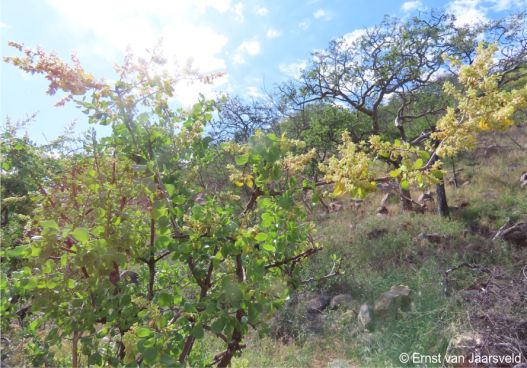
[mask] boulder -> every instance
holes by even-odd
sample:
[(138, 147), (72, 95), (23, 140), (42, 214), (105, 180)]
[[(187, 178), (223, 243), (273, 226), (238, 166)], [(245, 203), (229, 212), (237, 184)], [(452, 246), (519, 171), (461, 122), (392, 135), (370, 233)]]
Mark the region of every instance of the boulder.
[(349, 309), (353, 308), (354, 304), (354, 300), (352, 296), (349, 294), (338, 294), (331, 299), (330, 306), (331, 309)]
[(337, 212), (343, 209), (343, 203), (338, 201), (334, 201), (334, 202), (329, 203), (328, 207), (331, 212)]
[(305, 305), (306, 306), (306, 310), (308, 314), (317, 314), (322, 313), (323, 310), (329, 306), (330, 302), (330, 298), (324, 295), (320, 295), (315, 297), (308, 300)]
[(422, 205), (423, 205), (427, 202), (434, 202), (433, 194), (431, 191), (427, 191), (427, 192), (421, 194), (418, 198), (417, 202)]
[(355, 208), (361, 207), (364, 201), (361, 199), (356, 199), (352, 201), (354, 207), (357, 207)]
[(527, 188), (527, 171), (523, 173), (522, 174), (520, 177), (520, 184), (521, 188)]
[(370, 306), (368, 304), (364, 304), (360, 306), (359, 312), (357, 318), (358, 323), (362, 328), (367, 329), (371, 329), (373, 322), (373, 320)]
[(301, 314), (303, 310), (303, 312), (305, 317), (304, 326), (305, 329), (314, 333), (320, 333), (323, 331), (324, 321), (324, 315), (321, 313), (329, 306), (330, 300), (329, 296), (323, 295), (319, 295), (308, 299), (304, 302), (300, 302), (297, 309)]
[(496, 234), (494, 238), (501, 238), (509, 242), (521, 247), (527, 247), (527, 221), (520, 221), (508, 227), (502, 227)]
[(393, 285), (390, 290), (380, 295), (375, 302), (373, 310), (376, 317), (388, 317), (386, 316), (395, 317), (399, 309), (404, 310), (409, 310), (411, 305), (411, 300), (410, 295), (411, 291), (409, 287), (404, 285)]
[(452, 367), (467, 367), (470, 359), (473, 354), (477, 355), (481, 355), (481, 348), (483, 341), (480, 335), (474, 332), (465, 332), (453, 337), (450, 341), (445, 354), (445, 358), (448, 359)]
[(381, 206), (377, 208), (376, 211), (377, 216), (381, 216), (388, 215), (389, 213), (388, 209), (384, 206)]

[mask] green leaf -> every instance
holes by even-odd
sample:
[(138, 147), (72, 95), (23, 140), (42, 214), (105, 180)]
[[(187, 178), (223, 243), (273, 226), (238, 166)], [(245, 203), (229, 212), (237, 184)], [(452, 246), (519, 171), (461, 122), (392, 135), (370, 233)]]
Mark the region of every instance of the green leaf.
[(71, 235), (78, 241), (81, 242), (85, 242), (89, 240), (89, 233), (88, 229), (80, 227), (81, 228), (76, 228), (72, 233)]
[(244, 165), (248, 162), (249, 158), (249, 154), (247, 153), (244, 154), (239, 156), (238, 155), (235, 159), (236, 164), (240, 166)]
[(272, 226), (273, 222), (274, 222), (274, 218), (271, 214), (267, 213), (263, 213), (265, 214), (262, 214), (262, 226), (267, 228), (268, 227)]
[(419, 151), (418, 154), (423, 160), (429, 160), (430, 156), (430, 154), (426, 151)]
[(175, 204), (179, 205), (183, 205), (186, 201), (186, 200), (185, 196), (181, 195), (180, 195), (176, 196), (176, 197), (174, 201)]
[(203, 338), (204, 334), (204, 331), (202, 326), (201, 323), (197, 323), (193, 328), (191, 332), (191, 335), (198, 339), (199, 339)]
[(41, 221), (40, 224), (43, 228), (44, 229), (58, 229), (58, 224), (53, 220), (43, 220), (45, 221)]
[(29, 327), (31, 331), (34, 331), (39, 328), (43, 321), (42, 319), (38, 318), (37, 318), (30, 323)]
[(155, 347), (150, 347), (146, 349), (142, 352), (142, 353), (145, 363), (149, 364), (149, 365), (153, 364), (157, 360), (158, 354), (158, 349)]
[(262, 246), (263, 249), (268, 251), (271, 252), (275, 252), (276, 250), (275, 246), (269, 243), (264, 243)]
[(26, 245), (22, 245), (15, 248), (6, 250), (7, 251), (5, 253), (7, 257), (18, 257), (23, 256), (29, 253), (29, 250), (27, 246)]
[(172, 184), (165, 184), (165, 186), (166, 190), (170, 197), (172, 197), (174, 195), (175, 191), (175, 186)]
[(88, 359), (88, 362), (90, 366), (93, 365), (99, 366), (102, 362), (102, 356), (97, 352), (95, 353), (90, 355)]
[(389, 175), (392, 177), (398, 177), (401, 173), (401, 168), (397, 168), (397, 169), (390, 171)]
[(401, 182), (401, 188), (404, 190), (408, 190), (409, 188), (409, 184), (407, 180), (405, 179), (404, 178)]
[(173, 299), (171, 295), (163, 292), (158, 295), (158, 303), (160, 307), (167, 307), (172, 305), (173, 301)]
[(431, 173), (436, 179), (441, 180), (443, 179), (443, 175), (444, 176), (442, 171), (440, 170), (435, 170), (431, 171)]
[(226, 319), (223, 317), (216, 319), (211, 325), (212, 332), (213, 331), (217, 333), (221, 333), (222, 332), (224, 328), (226, 323)]
[(71, 289), (75, 288), (75, 281), (73, 279), (69, 279), (67, 283), (67, 287), (70, 289)]
[(420, 169), (423, 165), (423, 160), (420, 158), (416, 160), (413, 166), (414, 169)]
[(136, 336), (141, 338), (145, 338), (151, 336), (153, 333), (154, 332), (150, 329), (145, 327), (141, 327), (136, 330)]
[(265, 241), (267, 238), (268, 237), (266, 233), (258, 233), (255, 238), (258, 241)]

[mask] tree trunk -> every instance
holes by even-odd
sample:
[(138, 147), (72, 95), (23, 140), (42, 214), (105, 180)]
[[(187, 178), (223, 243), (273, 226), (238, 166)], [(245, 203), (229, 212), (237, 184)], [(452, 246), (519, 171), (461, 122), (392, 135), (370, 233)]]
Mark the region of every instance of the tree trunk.
[(412, 211), (413, 207), (411, 198), (411, 194), (409, 190), (410, 189), (403, 189), (400, 185), (400, 198), (401, 206), (403, 211)]
[(380, 129), (379, 128), (379, 118), (377, 113), (374, 113), (372, 116), (372, 131), (373, 135), (375, 135), (379, 134)]
[(79, 331), (75, 331), (73, 332), (71, 349), (72, 357), (72, 366), (73, 368), (77, 368), (79, 367), (78, 350), (78, 342), (80, 335)]
[(443, 179), (440, 183), (436, 185), (437, 201), (437, 210), (440, 215), (444, 217), (450, 217), (448, 204), (447, 202), (447, 198), (445, 188), (444, 181)]
[(148, 292), (147, 299), (152, 302), (154, 295), (154, 288), (155, 282), (156, 266), (155, 261), (151, 260), (148, 262), (149, 274)]
[[(227, 349), (224, 353), (221, 359), (218, 364), (218, 368), (224, 368), (229, 366), (233, 357), (237, 351), (241, 349), (240, 343), (242, 339), (242, 333), (239, 327), (236, 327), (233, 332), (232, 337)], [(240, 322), (244, 315), (244, 311), (241, 309), (239, 309), (236, 314), (236, 319)]]
[(151, 219), (150, 230), (150, 253), (148, 261), (149, 274), (148, 293), (147, 297), (149, 301), (152, 301), (154, 296), (154, 289), (156, 269), (155, 252), (155, 223), (154, 219)]
[(179, 361), (180, 363), (184, 363), (188, 356), (192, 350), (195, 340), (196, 340), (194, 336), (190, 335), (189, 335), (186, 340), (183, 349), (181, 353), (180, 352)]
[[(234, 355), (238, 351), (242, 348), (240, 344), (243, 337), (241, 329), (241, 321), (245, 314), (244, 310), (240, 308), (236, 313), (236, 318), (240, 326), (236, 326), (233, 331), (232, 336), (227, 348), (217, 366), (220, 368), (224, 368), (229, 366)], [(241, 254), (236, 256), (236, 271), (237, 279), (240, 284), (245, 281), (245, 275), (243, 267), (242, 258)]]

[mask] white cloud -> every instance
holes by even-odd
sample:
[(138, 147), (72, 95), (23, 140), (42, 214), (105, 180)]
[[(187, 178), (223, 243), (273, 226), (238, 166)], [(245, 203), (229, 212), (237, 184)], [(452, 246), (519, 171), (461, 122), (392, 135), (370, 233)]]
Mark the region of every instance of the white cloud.
[(242, 42), (238, 48), (239, 50), (247, 53), (248, 54), (253, 56), (259, 54), (261, 50), (261, 46), (259, 41), (255, 40), (251, 40), (253, 41), (246, 41)]
[(268, 14), (269, 13), (269, 9), (265, 7), (260, 7), (256, 9), (256, 14), (260, 16), (264, 16)]
[(487, 21), (486, 12), (487, 14), (487, 9), (481, 6), (483, 0), (452, 0), (447, 6), (447, 12), (453, 14), (456, 18), (456, 26), (470, 26), (483, 21)]
[(209, 71), (224, 68), (226, 63), (218, 56), (228, 41), (227, 37), (219, 33), (210, 27), (193, 24), (188, 18), (188, 12), (194, 9), (201, 9), (212, 8), (222, 13), (229, 9), (230, 1), (224, 0), (184, 0), (172, 3), (161, 0), (152, 0), (147, 3), (139, 0), (114, 0), (109, 2), (105, 0), (93, 0), (79, 12), (78, 3), (68, 0), (48, 0), (49, 4), (62, 16), (64, 26), (71, 34), (79, 39), (80, 49), (86, 54), (91, 53), (97, 56), (104, 55), (108, 61), (112, 63), (119, 62), (122, 54), (129, 47), (135, 52), (142, 54), (146, 48), (150, 49), (157, 44), (159, 39), (163, 39), (163, 47), (168, 57), (175, 56), (181, 63), (193, 58), (196, 66), (205, 71)]
[(245, 41), (240, 44), (237, 48), (235, 54), (233, 58), (233, 62), (237, 64), (242, 64), (246, 62), (244, 56), (247, 55), (253, 56), (258, 55), (261, 51), (261, 45), (259, 41), (255, 40), (251, 40), (249, 41)]
[(279, 70), (284, 74), (290, 77), (297, 79), (300, 77), (301, 73), (307, 66), (307, 61), (305, 60), (297, 60), (296, 62), (288, 63), (283, 63), (279, 64)]
[(216, 9), (218, 12), (223, 13), (227, 12), (231, 7), (231, 0), (198, 0), (193, 3), (202, 8), (206, 8), (208, 7)]
[(305, 31), (310, 27), (311, 23), (311, 21), (307, 19), (304, 19), (304, 20), (298, 23), (298, 27), (302, 30)]
[(0, 29), (6, 29), (11, 27), (6, 23), (0, 21)]
[(496, 11), (504, 11), (514, 9), (523, 9), (527, 8), (527, 1), (525, 0), (488, 0), (490, 1), (494, 4), (492, 8)]
[(197, 82), (187, 81), (180, 82), (179, 87), (180, 88), (176, 88), (174, 96), (176, 100), (180, 102), (183, 107), (188, 108), (198, 101), (200, 93), (206, 97), (204, 98), (212, 99), (222, 94), (218, 90), (221, 85), (222, 90), (228, 84), (228, 77), (225, 75), (221, 77), (216, 79), (213, 84), (206, 84)]
[(361, 37), (365, 35), (368, 29), (362, 28), (361, 29), (357, 29), (342, 36), (342, 38), (344, 41), (344, 47), (348, 47), (356, 41)]
[(333, 14), (324, 9), (320, 8), (313, 13), (313, 17), (316, 19), (320, 19), (325, 20), (327, 21), (332, 19), (333, 18)]
[(401, 6), (401, 9), (406, 12), (410, 12), (414, 10), (418, 10), (423, 9), (423, 5), (421, 1), (419, 0), (410, 0), (412, 1), (408, 1), (404, 2)]
[(246, 88), (245, 93), (248, 96), (254, 98), (260, 98), (264, 97), (264, 94), (255, 86), (250, 86)]
[(235, 64), (241, 64), (245, 63), (245, 59), (241, 53), (235, 53), (232, 60)]
[(232, 6), (232, 10), (235, 16), (235, 20), (239, 22), (243, 22), (244, 20), (244, 5), (242, 2), (238, 2)]
[(508, 10), (510, 7), (512, 3), (512, 1), (510, 0), (495, 0), (494, 3), (494, 8), (498, 11)]
[[(215, 11), (222, 13), (239, 10), (230, 0), (182, 0), (175, 2), (167, 2), (163, 0), (150, 0), (148, 3), (140, 0), (93, 0), (83, 6), (80, 12), (78, 3), (70, 0), (47, 0), (48, 4), (61, 16), (61, 22), (58, 26), (77, 40), (79, 57), (84, 60), (89, 59), (104, 60), (111, 65), (121, 62), (123, 55), (127, 48), (139, 55), (144, 55), (146, 49), (152, 49), (161, 38), (163, 51), (168, 60), (177, 60), (179, 65), (184, 65), (191, 60), (193, 67), (204, 73), (225, 70), (226, 64), (221, 54), (230, 39), (209, 26), (196, 24), (192, 20), (192, 14), (208, 11)], [(213, 86), (202, 86), (195, 84), (188, 87), (181, 101), (194, 95), (193, 90), (213, 89)], [(221, 81), (217, 80), (215, 84), (225, 83), (226, 78)]]
[(266, 32), (266, 36), (270, 39), (273, 39), (281, 36), (281, 32), (278, 30), (271, 28)]

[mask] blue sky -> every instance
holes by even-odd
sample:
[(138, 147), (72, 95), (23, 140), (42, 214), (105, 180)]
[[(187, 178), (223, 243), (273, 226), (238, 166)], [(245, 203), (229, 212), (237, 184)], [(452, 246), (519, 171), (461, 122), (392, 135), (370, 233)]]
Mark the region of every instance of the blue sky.
[[(214, 86), (190, 85), (180, 84), (176, 99), (186, 107), (193, 102), (200, 91), (212, 98), (214, 91), (222, 91), (250, 98), (259, 96), (264, 88), (270, 91), (276, 83), (295, 77), (299, 70), (309, 62), (310, 54), (313, 50), (325, 48), (331, 39), (374, 25), (386, 14), (403, 18), (431, 8), (447, 10), (456, 15), (459, 23), (471, 23), (477, 20), (501, 17), (512, 11), (527, 10), (527, 0), (315, 0), (303, 1), (281, 0), (85, 0), (2, 0), (0, 11), (0, 48), (2, 56), (15, 54), (6, 46), (9, 39), (30, 46), (40, 46), (65, 58), (75, 52), (87, 71), (99, 77), (114, 79), (112, 66), (122, 60), (123, 53), (128, 46), (140, 55), (162, 38), (164, 52), (167, 57), (175, 57), (181, 66), (191, 59), (194, 66), (203, 72), (222, 71), (226, 73)], [(3, 122), (7, 116), (15, 120), (38, 111), (37, 119), (28, 132), (33, 140), (43, 143), (57, 137), (69, 123), (76, 120), (76, 131), (84, 131), (88, 125), (82, 113), (72, 106), (53, 107), (59, 96), (45, 96), (46, 84), (43, 77), (25, 75), (11, 66), (3, 63), (0, 67), (1, 99), (0, 111)], [(177, 71), (176, 63), (170, 64)]]

